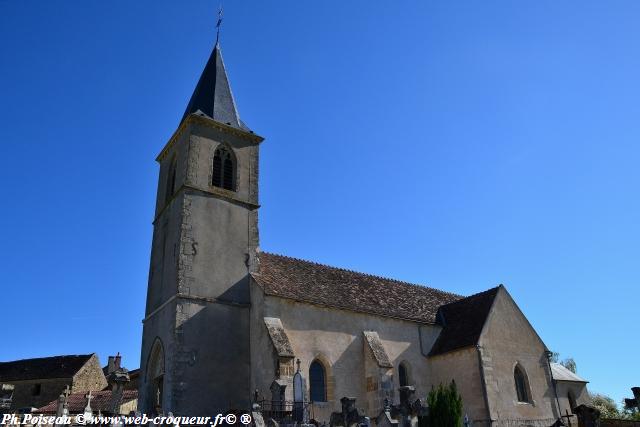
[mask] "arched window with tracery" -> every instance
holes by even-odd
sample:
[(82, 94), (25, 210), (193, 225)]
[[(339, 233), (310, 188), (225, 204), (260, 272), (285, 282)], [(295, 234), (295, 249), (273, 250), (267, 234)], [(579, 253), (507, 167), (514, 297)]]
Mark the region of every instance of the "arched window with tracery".
[(326, 381), (326, 372), (324, 367), (320, 361), (314, 360), (311, 364), (309, 370), (310, 398), (311, 402), (327, 402)]
[(230, 149), (221, 145), (215, 151), (213, 160), (212, 175), (212, 185), (226, 190), (235, 191), (235, 163), (233, 154)]
[(402, 362), (398, 367), (398, 371), (399, 385), (402, 387), (411, 385), (410, 382), (409, 368), (406, 362)]
[(514, 379), (517, 396), (518, 402), (529, 403), (531, 399), (527, 380), (526, 375), (523, 369), (520, 365), (516, 365), (514, 369)]

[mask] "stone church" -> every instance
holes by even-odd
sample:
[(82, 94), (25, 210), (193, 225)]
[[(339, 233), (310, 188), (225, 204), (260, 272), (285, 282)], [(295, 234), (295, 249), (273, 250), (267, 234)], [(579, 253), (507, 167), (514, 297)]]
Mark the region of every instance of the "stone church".
[[(386, 403), (398, 404), (401, 387), (413, 386), (414, 398), (424, 400), (431, 388), (454, 381), (463, 399), (464, 413), (476, 425), (549, 426), (565, 412), (552, 373), (548, 349), (503, 285), (466, 297), (441, 290), (260, 251), (258, 229), (259, 191), (259, 154), (263, 140), (241, 120), (231, 90), (220, 47), (217, 41), (177, 128), (156, 159), (160, 166), (145, 316), (143, 326), (139, 409), (146, 413), (172, 413), (176, 415), (208, 415), (231, 410), (248, 410), (254, 401), (305, 402), (311, 419), (327, 423), (332, 412), (340, 411), (342, 397), (355, 398), (355, 405), (375, 422)], [(572, 403), (587, 397), (579, 390), (573, 394)]]

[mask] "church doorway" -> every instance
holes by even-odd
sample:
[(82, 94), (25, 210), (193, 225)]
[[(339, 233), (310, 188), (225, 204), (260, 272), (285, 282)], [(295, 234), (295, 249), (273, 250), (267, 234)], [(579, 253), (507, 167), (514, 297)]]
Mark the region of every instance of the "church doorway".
[(148, 394), (148, 400), (145, 404), (147, 413), (156, 414), (162, 414), (164, 410), (164, 353), (162, 344), (160, 340), (156, 338), (148, 360), (146, 372), (146, 379)]

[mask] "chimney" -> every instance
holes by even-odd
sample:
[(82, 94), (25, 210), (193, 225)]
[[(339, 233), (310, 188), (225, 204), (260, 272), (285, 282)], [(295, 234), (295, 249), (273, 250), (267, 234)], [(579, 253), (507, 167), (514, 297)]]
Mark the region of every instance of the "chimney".
[(118, 370), (121, 368), (121, 356), (119, 352), (118, 352), (114, 359), (115, 359), (114, 362), (115, 369)]
[(116, 370), (115, 365), (115, 356), (109, 356), (108, 359), (107, 371), (107, 375), (110, 374)]

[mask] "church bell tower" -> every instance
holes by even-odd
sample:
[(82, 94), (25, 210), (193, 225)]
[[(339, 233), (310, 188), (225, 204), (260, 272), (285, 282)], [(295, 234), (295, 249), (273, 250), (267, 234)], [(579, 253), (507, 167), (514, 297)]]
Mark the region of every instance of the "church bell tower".
[(139, 409), (146, 414), (171, 412), (175, 415), (209, 415), (227, 410), (248, 408), (251, 398), (249, 332), (250, 311), (249, 279), (258, 245), (258, 167), (259, 145), (263, 138), (256, 135), (240, 120), (223, 61), (220, 45), (217, 41), (177, 129), (156, 159), (160, 165), (146, 306), (143, 328)]

